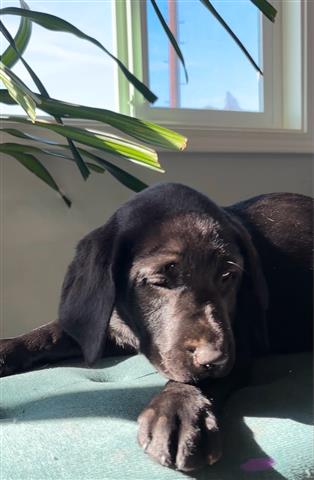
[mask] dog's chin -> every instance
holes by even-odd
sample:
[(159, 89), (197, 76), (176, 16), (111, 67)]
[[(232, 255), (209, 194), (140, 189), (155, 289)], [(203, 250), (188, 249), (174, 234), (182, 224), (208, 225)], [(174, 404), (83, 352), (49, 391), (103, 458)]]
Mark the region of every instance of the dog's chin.
[(150, 361), (154, 366), (158, 372), (160, 374), (170, 380), (183, 383), (195, 383), (196, 377), (192, 372), (185, 368), (167, 367), (164, 365), (160, 365), (159, 363), (155, 362), (148, 358)]
[(181, 368), (177, 367), (168, 368), (160, 365), (155, 365), (159, 373), (161, 374), (170, 380), (183, 383), (194, 383), (194, 384), (207, 379), (215, 379), (222, 378), (229, 374), (233, 366), (233, 362), (228, 362), (224, 365), (223, 365), (208, 369), (206, 367), (198, 369)]
[(193, 363), (190, 357), (178, 354), (174, 356), (168, 352), (162, 353), (156, 349), (154, 352), (142, 352), (160, 374), (170, 380), (183, 383), (190, 383), (197, 384), (199, 381), (222, 378), (229, 374), (233, 367), (234, 363), (234, 356), (232, 351), (225, 357), (225, 361), (219, 364), (207, 366), (200, 366), (196, 367)]

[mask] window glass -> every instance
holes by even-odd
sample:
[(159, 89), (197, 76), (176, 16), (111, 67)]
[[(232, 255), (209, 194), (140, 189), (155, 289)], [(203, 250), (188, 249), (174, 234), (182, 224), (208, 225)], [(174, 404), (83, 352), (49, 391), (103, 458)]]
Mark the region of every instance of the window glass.
[[(33, 23), (32, 36), (24, 57), (39, 77), (51, 97), (70, 102), (103, 108), (117, 110), (114, 75), (115, 71), (115, 63), (102, 51), (88, 42), (69, 34), (49, 31)], [(100, 41), (110, 52), (114, 53), (113, 31), (113, 0), (99, 1), (88, 0), (82, 1), (58, 0), (57, 1), (27, 0), (29, 7), (33, 10), (40, 11), (58, 16), (68, 21), (86, 33)], [(25, 69), (20, 62), (14, 66), (13, 71), (31, 88), (35, 91), (37, 90)], [(17, 31), (20, 17), (8, 16), (3, 16), (3, 21), (12, 35)], [(25, 113), (18, 107), (10, 107), (1, 105), (2, 113)], [(20, 2), (8, 0), (1, 0), (1, 7), (20, 6)], [(6, 48), (7, 43), (1, 38), (1, 53)]]
[[(176, 32), (176, 37), (184, 56), (189, 76), (189, 83), (185, 81), (184, 72), (169, 43), (152, 7), (150, 2), (147, 2), (148, 62), (148, 75), (151, 88), (159, 98), (154, 107), (171, 107), (193, 109), (207, 109), (256, 112), (263, 111), (262, 79), (239, 48), (224, 29), (199, 0), (159, 0), (158, 5), (167, 22)], [(240, 39), (252, 56), (257, 64), (261, 66), (261, 15), (256, 7), (248, 0), (213, 0), (212, 4)]]

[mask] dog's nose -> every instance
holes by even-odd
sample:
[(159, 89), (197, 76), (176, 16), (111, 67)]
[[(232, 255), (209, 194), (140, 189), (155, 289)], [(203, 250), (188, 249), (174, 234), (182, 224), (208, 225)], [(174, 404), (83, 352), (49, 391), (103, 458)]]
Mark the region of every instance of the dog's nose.
[(220, 363), (219, 360), (220, 360), (222, 356), (222, 352), (219, 350), (217, 350), (209, 344), (205, 344), (197, 347), (194, 352), (193, 356), (194, 364), (197, 366), (211, 366), (216, 365)]

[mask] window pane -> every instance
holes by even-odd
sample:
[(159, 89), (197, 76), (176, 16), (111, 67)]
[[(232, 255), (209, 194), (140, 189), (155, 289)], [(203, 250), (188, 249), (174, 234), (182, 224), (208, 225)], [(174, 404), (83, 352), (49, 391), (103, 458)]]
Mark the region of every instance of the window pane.
[[(153, 107), (169, 107), (201, 109), (259, 111), (263, 111), (262, 90), (262, 80), (239, 48), (219, 23), (202, 4), (199, 0), (159, 0), (158, 4), (169, 25), (176, 30), (176, 36), (185, 59), (190, 81), (186, 84), (183, 70), (173, 51), (150, 3), (147, 1), (148, 69), (150, 86), (159, 98)], [(259, 10), (248, 0), (213, 0), (212, 3), (217, 10), (244, 44), (257, 64), (261, 65), (260, 42), (261, 35), (260, 28), (261, 20)]]
[[(95, 46), (86, 41), (69, 34), (49, 31), (33, 23), (32, 36), (24, 57), (39, 77), (51, 97), (66, 101), (80, 104), (117, 110), (114, 75), (115, 69), (115, 63), (103, 52)], [(88, 0), (84, 1), (72, 1), (60, 0), (56, 1), (28, 0), (27, 3), (32, 10), (40, 11), (58, 16), (68, 21), (86, 33), (100, 41), (108, 50), (114, 53), (113, 31), (113, 16), (112, 12), (113, 0), (99, 1)], [(12, 69), (25, 83), (35, 91), (37, 90), (25, 69), (20, 62)], [(4, 16), (3, 21), (13, 36), (17, 30), (20, 17)], [(25, 113), (18, 107), (10, 107), (1, 105), (1, 113)], [(1, 0), (1, 6), (20, 6), (19, 1)], [(7, 47), (7, 43), (1, 39), (1, 53)]]

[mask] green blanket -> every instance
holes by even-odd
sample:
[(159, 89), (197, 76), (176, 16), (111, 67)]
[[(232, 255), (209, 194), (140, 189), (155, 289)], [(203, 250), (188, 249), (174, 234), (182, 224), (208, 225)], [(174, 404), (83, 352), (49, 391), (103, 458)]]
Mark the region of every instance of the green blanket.
[(279, 479), (302, 480), (314, 478), (313, 456), (312, 399), (312, 360), (309, 354), (272, 357), (258, 361), (255, 365), (252, 385), (235, 393), (228, 402), (224, 418), (225, 430), (223, 459), (213, 466), (188, 475), (160, 466), (143, 453), (136, 440), (137, 427), (136, 420), (138, 415), (165, 382), (143, 356), (104, 359), (93, 369), (84, 368), (79, 364), (62, 364), (53, 368), (39, 370), (1, 379), (0, 440), (0, 480), (97, 480), (152, 480), (192, 478), (202, 480), (275, 480)]

